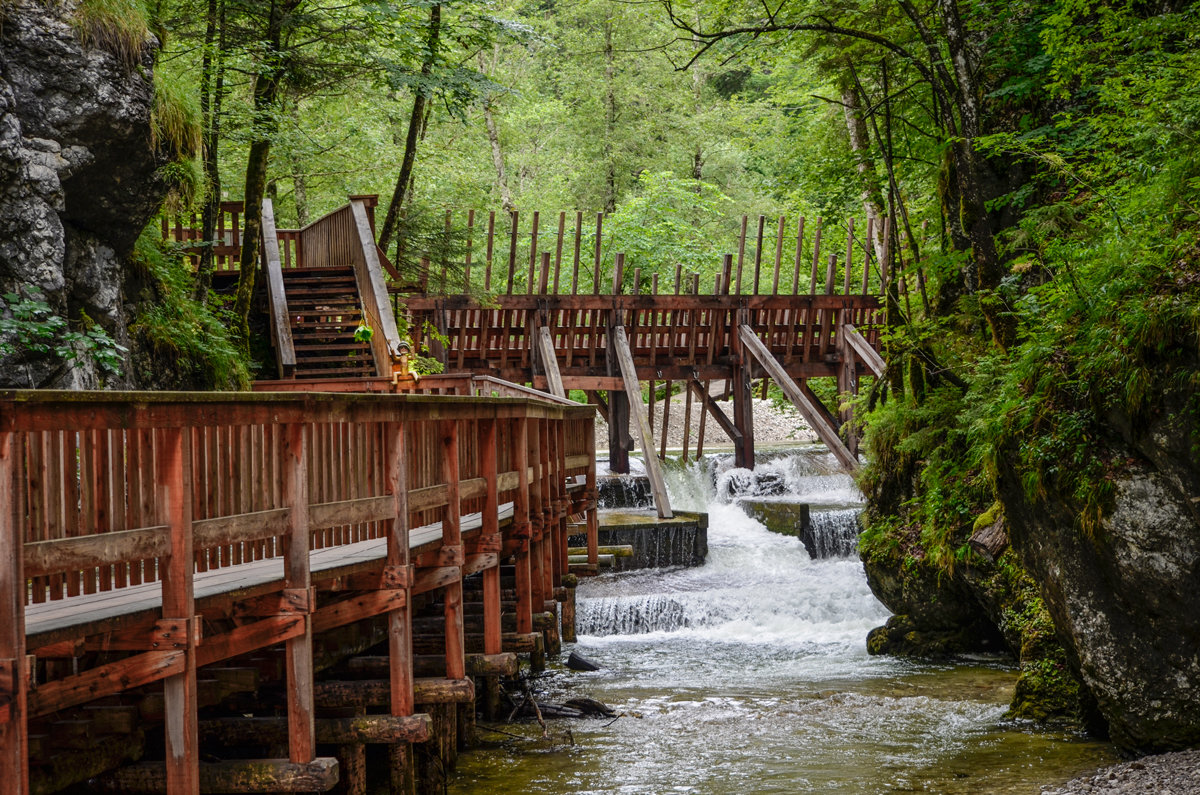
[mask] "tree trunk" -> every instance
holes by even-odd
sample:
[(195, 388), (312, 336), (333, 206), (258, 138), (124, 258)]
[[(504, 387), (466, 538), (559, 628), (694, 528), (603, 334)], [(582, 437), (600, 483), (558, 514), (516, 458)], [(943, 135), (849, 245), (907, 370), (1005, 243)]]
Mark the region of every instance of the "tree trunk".
[(867, 218), (871, 225), (873, 237), (871, 242), (877, 261), (882, 262), (884, 254), (883, 225), (885, 210), (877, 173), (871, 150), (871, 144), (867, 125), (863, 115), (859, 94), (855, 87), (844, 81), (841, 90), (842, 103), (852, 151), (856, 161), (856, 169), (859, 179), (862, 205)]
[(211, 284), (215, 256), (214, 252), (216, 228), (220, 212), (221, 188), (218, 151), (224, 82), (223, 75), (225, 39), (224, 4), (221, 0), (209, 0), (206, 22), (200, 93), (202, 123), (204, 127), (203, 146), (203, 168), (206, 176), (207, 188), (202, 215), (202, 237), (205, 244), (201, 251), (194, 291), (194, 299), (202, 303), (206, 302)]
[(245, 178), (242, 243), (239, 278), (234, 310), (235, 322), (243, 351), (249, 350), (249, 316), (256, 278), (257, 263), (261, 241), (262, 203), (266, 188), (268, 167), (272, 140), (276, 128), (275, 111), (283, 70), (281, 53), (284, 29), (301, 0), (279, 0), (271, 4), (265, 38), (266, 48), (262, 69), (255, 78), (253, 94), (254, 100), (254, 137), (249, 148)]
[(508, 183), (503, 154), (493, 113), (490, 98), (484, 105), (483, 111), (486, 129), (491, 149), (493, 163), (497, 173), (497, 182), (501, 197), (502, 210), (506, 213), (510, 213), (515, 209)]
[[(497, 183), (501, 196), (502, 209), (507, 213), (511, 213), (515, 208), (509, 186), (503, 154), (496, 125), (490, 95), (485, 101), (483, 108), (483, 113), (486, 131), (492, 154), (493, 164), (497, 173)], [(479, 54), (479, 63), (481, 71), (485, 71), (490, 75), (492, 70), (487, 68), (483, 54)], [(498, 60), (498, 45), (496, 46), (493, 64)]]
[(431, 5), (425, 56), (421, 70), (421, 82), (416, 89), (405, 144), (401, 167), (390, 203), (380, 232), (379, 247), (387, 252), (396, 234), (400, 213), (407, 198), (427, 103), (431, 89), (427, 84), (436, 62), (439, 44), (441, 23), (441, 4)]
[(616, 167), (613, 138), (615, 134), (616, 112), (615, 80), (616, 72), (612, 36), (613, 31), (611, 20), (605, 19), (604, 26), (605, 86), (605, 123), (604, 138), (605, 184), (604, 207), (605, 211), (611, 213), (616, 210)]

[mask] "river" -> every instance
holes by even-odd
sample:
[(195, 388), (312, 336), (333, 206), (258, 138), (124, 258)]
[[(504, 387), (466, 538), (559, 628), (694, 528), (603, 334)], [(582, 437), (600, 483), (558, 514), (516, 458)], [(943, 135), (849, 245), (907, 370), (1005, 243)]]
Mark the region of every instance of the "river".
[[(882, 792), (1030, 793), (1115, 760), (1111, 746), (1059, 730), (1048, 730), (1003, 719), (1017, 676), (1009, 660), (981, 657), (942, 665), (868, 656), (864, 636), (890, 614), (870, 593), (860, 561), (851, 554), (812, 559), (798, 539), (771, 533), (741, 510), (727, 492), (738, 490), (738, 473), (730, 474), (727, 456), (711, 456), (700, 464), (667, 473), (674, 507), (709, 512), (709, 559), (702, 567), (609, 574), (583, 583), (578, 590), (579, 651), (603, 666), (601, 672), (579, 673), (554, 668), (539, 682), (546, 701), (585, 695), (607, 703), (621, 714), (616, 720), (551, 721), (549, 739), (534, 725), (495, 725), (521, 739), (480, 728), (485, 747), (462, 755), (450, 790), (457, 793), (870, 793)], [(846, 551), (844, 536), (861, 498), (849, 477), (837, 473), (822, 447), (761, 456), (757, 472), (774, 472), (775, 488), (784, 483), (782, 499), (816, 504), (813, 525), (826, 531), (822, 549)]]

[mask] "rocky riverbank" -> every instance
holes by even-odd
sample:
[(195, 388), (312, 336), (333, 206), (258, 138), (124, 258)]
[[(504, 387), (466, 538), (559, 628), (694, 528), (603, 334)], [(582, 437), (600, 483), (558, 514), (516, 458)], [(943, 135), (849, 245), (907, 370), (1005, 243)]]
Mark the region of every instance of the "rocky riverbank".
[(1105, 768), (1091, 775), (1077, 778), (1059, 787), (1043, 787), (1040, 795), (1086, 795), (1092, 793), (1106, 793), (1110, 795), (1125, 795), (1129, 793), (1154, 793), (1158, 795), (1192, 795), (1200, 791), (1200, 749), (1146, 757)]

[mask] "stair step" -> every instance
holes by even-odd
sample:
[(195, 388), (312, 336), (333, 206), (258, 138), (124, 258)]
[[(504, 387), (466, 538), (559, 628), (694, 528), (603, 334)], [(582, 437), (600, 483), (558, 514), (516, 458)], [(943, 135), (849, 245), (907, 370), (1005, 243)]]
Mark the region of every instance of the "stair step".
[(306, 356), (303, 357), (302, 363), (299, 355), (297, 358), (297, 364), (309, 365), (319, 363), (328, 363), (332, 364), (345, 363), (363, 363), (363, 365), (373, 367), (373, 361), (365, 357), (350, 357), (345, 355), (337, 356)]
[(357, 320), (330, 320), (328, 321), (293, 321), (292, 328), (311, 329), (328, 329), (333, 333), (337, 333), (334, 328), (355, 328), (361, 323)]
[(297, 352), (320, 351), (331, 350), (351, 352), (352, 351), (360, 351), (369, 353), (370, 350), (368, 345), (350, 340), (334, 343), (320, 343), (314, 344), (304, 343), (296, 344), (294, 347)]
[(307, 371), (298, 368), (294, 374), (296, 378), (327, 378), (333, 376), (347, 375), (352, 376), (374, 376), (374, 368), (361, 367), (363, 368), (348, 368), (315, 370)]
[(291, 278), (317, 277), (325, 275), (336, 275), (349, 274), (353, 275), (353, 267), (349, 265), (342, 265), (338, 266), (314, 267), (283, 269), (284, 279)]

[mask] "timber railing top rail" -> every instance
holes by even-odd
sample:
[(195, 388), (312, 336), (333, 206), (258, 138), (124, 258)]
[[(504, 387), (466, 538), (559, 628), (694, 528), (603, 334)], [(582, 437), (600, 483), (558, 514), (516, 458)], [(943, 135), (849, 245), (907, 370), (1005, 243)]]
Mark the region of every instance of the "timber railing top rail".
[(73, 430), (188, 427), (261, 423), (384, 421), (399, 422), (446, 419), (484, 419), (526, 416), (532, 418), (559, 418), (575, 412), (592, 413), (592, 408), (574, 403), (567, 405), (544, 396), (479, 398), (474, 396), (446, 395), (358, 393), (228, 392), (89, 392), (69, 390), (0, 390), (0, 431)]

